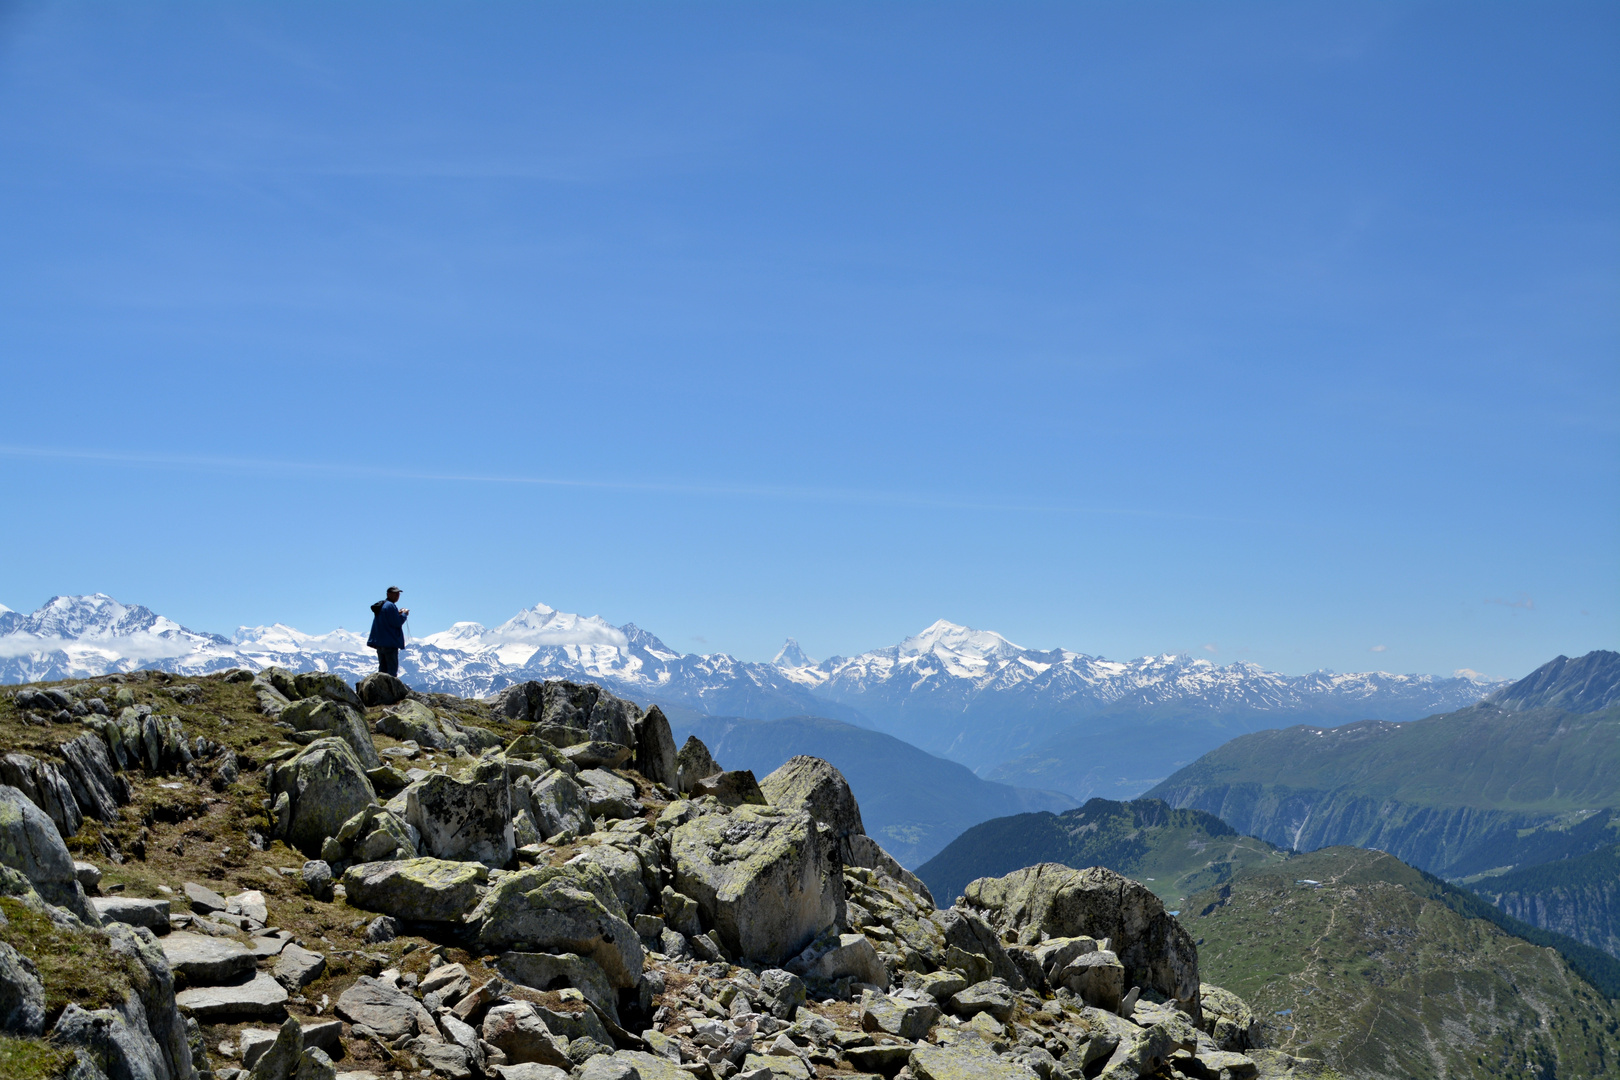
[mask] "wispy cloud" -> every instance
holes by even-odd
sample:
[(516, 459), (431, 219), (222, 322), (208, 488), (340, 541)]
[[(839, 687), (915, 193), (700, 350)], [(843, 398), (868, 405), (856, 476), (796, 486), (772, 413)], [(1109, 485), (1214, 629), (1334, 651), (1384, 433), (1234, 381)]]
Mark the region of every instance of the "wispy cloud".
[(1388, 646), (1383, 644), (1371, 646), (1370, 651), (1374, 653), (1382, 653), (1388, 650)]
[(1516, 599), (1490, 598), (1483, 601), (1487, 604), (1503, 606), (1516, 609), (1531, 610), (1535, 608), (1534, 600), (1527, 593), (1520, 593)]
[(1218, 646), (1213, 643), (1207, 643), (1202, 646), (1202, 650), (1212, 655), (1219, 652)]
[(137, 468), (291, 476), (326, 476), (355, 479), (384, 479), (486, 486), (522, 486), (812, 502), (1000, 512), (1053, 513), (1277, 525), (1277, 521), (1126, 507), (956, 497), (892, 490), (745, 484), (666, 480), (628, 480), (489, 474), (444, 470), (393, 469), (338, 462), (311, 462), (273, 459), (0, 445), (0, 455), (14, 458), (82, 462)]

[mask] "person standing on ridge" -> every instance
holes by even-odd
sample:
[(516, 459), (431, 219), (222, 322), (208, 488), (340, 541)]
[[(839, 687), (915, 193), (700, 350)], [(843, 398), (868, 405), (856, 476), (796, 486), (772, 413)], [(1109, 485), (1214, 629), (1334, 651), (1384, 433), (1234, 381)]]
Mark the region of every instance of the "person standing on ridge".
[(403, 628), (410, 609), (399, 609), (396, 604), (402, 593), (398, 587), (387, 588), (385, 600), (374, 603), (371, 607), (374, 617), (367, 645), (377, 651), (380, 672), (397, 678), (399, 665), (399, 652), (405, 645)]

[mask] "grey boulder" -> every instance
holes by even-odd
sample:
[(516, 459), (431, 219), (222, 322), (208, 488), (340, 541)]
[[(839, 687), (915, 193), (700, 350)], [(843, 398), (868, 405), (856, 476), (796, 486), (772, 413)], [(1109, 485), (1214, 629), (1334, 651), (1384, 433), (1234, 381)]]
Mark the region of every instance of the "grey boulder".
[(337, 834), (345, 823), (377, 800), (363, 765), (347, 742), (334, 737), (318, 739), (288, 761), (272, 767), (268, 779), (272, 808), (272, 821), (275, 834), (310, 858), (320, 856), (322, 841)]
[(541, 867), (505, 875), (485, 896), (472, 918), (480, 924), (478, 942), (488, 951), (518, 950), (574, 953), (595, 960), (614, 987), (634, 987), (640, 979), (645, 952), (609, 881), (598, 867), (587, 865)]
[(696, 901), (704, 918), (730, 953), (758, 963), (777, 965), (801, 952), (823, 929), (842, 923), (845, 905), (844, 880), (809, 814), (745, 804), (726, 814), (705, 814), (676, 827), (670, 834), (670, 859), (674, 867), (674, 889)]
[(360, 680), (356, 687), (357, 695), (364, 706), (371, 707), (392, 705), (405, 699), (410, 692), (408, 687), (397, 677), (381, 672), (375, 672)]
[(0, 941), (0, 1030), (14, 1035), (37, 1036), (43, 1032), (45, 1019), (45, 1001), (44, 990), (36, 968), (32, 961), (8, 944)]
[(428, 858), (366, 863), (349, 867), (342, 878), (348, 901), (353, 906), (410, 921), (429, 922), (456, 922), (475, 907), (479, 887), (487, 878), (487, 871), (479, 864)]
[(22, 873), (45, 901), (66, 908), (91, 925), (99, 925), (99, 918), (90, 905), (78, 880), (73, 860), (57, 828), (48, 815), (17, 788), (0, 783), (0, 863)]
[(256, 958), (251, 950), (229, 938), (185, 932), (175, 932), (167, 935), (162, 942), (163, 953), (172, 971), (184, 976), (189, 986), (207, 986), (236, 982), (256, 969)]
[(420, 832), (422, 851), (441, 859), (475, 860), (493, 867), (503, 867), (515, 852), (511, 800), (503, 761), (482, 761), (465, 782), (437, 772), (406, 789), (406, 822)]

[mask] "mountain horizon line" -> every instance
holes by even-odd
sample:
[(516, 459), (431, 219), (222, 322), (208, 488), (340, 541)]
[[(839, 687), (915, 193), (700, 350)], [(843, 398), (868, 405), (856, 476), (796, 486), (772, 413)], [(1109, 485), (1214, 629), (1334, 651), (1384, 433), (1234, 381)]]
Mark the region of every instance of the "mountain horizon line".
[[(598, 615), (586, 616), (554, 609), (541, 600), (493, 628), (472, 620), (456, 621), (445, 629), (409, 638), (410, 645), (465, 652), (509, 645), (536, 647), (609, 647), (624, 654), (638, 643), (672, 659), (686, 657), (764, 665), (790, 671), (832, 671), (839, 663), (872, 655), (917, 656), (939, 648), (971, 658), (1037, 656), (1134, 665), (1146, 662), (1289, 676), (1249, 660), (1233, 660), (1223, 664), (1184, 650), (1154, 652), (1124, 660), (1068, 648), (1036, 649), (1018, 645), (995, 630), (982, 630), (941, 618), (894, 645), (815, 661), (791, 635), (769, 661), (745, 660), (729, 652), (681, 652), (631, 621), (617, 626)], [(57, 594), (27, 615), (0, 602), (0, 658), (15, 656), (24, 636), (47, 648), (54, 642), (82, 644), (115, 638), (133, 644), (146, 635), (179, 645), (187, 638), (200, 638), (222, 645), (253, 645), (269, 651), (308, 651), (368, 654), (364, 634), (340, 626), (324, 633), (309, 633), (282, 622), (254, 625), (239, 624), (231, 635), (189, 628), (140, 604), (125, 604), (107, 593)], [(1487, 676), (1466, 667), (1449, 672), (1391, 672), (1380, 668), (1348, 673), (1319, 667), (1292, 675), (1378, 675), (1391, 677), (1461, 679), (1486, 687), (1508, 684), (1513, 679)], [(154, 660), (179, 658), (192, 649), (167, 652), (160, 649), (139, 650)], [(86, 609), (106, 616), (86, 618)]]

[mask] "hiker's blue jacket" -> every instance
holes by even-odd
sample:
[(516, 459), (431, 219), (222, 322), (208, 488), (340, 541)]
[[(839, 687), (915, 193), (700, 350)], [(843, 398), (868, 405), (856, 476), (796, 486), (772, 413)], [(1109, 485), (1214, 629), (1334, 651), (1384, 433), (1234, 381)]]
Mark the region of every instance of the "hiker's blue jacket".
[(401, 648), (405, 646), (403, 627), (407, 617), (400, 611), (395, 603), (386, 600), (376, 609), (367, 645), (372, 648)]

